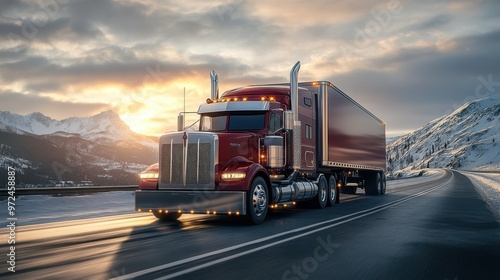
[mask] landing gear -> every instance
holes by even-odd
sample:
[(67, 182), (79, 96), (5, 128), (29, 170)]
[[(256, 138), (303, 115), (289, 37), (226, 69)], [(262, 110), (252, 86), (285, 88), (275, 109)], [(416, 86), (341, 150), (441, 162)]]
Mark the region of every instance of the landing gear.
[(343, 186), (342, 188), (342, 192), (346, 194), (356, 194), (357, 190), (357, 187), (353, 186)]

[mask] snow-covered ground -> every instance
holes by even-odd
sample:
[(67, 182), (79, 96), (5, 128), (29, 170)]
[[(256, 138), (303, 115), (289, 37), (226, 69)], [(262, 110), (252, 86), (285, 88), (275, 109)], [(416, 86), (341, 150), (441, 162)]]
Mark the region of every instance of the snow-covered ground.
[(500, 220), (500, 173), (481, 173), (465, 172), (461, 171), (461, 173), (467, 176), (472, 182), (480, 194), (490, 207), (491, 210), (496, 214), (498, 219)]
[[(27, 225), (44, 223), (65, 221), (108, 216), (120, 214), (130, 214), (135, 213), (134, 191), (117, 191), (115, 192), (107, 192), (84, 195), (66, 196), (32, 195), (17, 197), (15, 203), (15, 217), (18, 219), (16, 224), (20, 226)], [(7, 199), (0, 202), (0, 209), (7, 209)], [(6, 219), (2, 219), (0, 225), (3, 228), (6, 224)]]

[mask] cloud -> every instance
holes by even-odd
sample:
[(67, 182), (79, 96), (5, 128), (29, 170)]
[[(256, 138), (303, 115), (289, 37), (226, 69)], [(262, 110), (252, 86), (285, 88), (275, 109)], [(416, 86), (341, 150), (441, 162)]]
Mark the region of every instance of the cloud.
[[(362, 104), (389, 123), (388, 130), (403, 131), (418, 127), (474, 94), (476, 87), (481, 83), (477, 78), (500, 80), (498, 51), (500, 39), (500, 27), (497, 20), (500, 4), (496, 0), (477, 1), (391, 1), (371, 0), (363, 2), (343, 1), (253, 1), (231, 0), (197, 1), (123, 1), (101, 0), (45, 2), (7, 0), (0, 3), (0, 36), (4, 39), (0, 45), (0, 78), (2, 95), (10, 98), (10, 102), (0, 104), (0, 110), (18, 110), (39, 111), (37, 103), (51, 111), (66, 104), (78, 112), (112, 108), (137, 130), (147, 127), (164, 131), (170, 124), (174, 130), (177, 112), (182, 109), (182, 93), (185, 86), (188, 97), (186, 105), (191, 111), (210, 94), (209, 70), (214, 69), (219, 75), (221, 91), (248, 84), (287, 82), (290, 68), (297, 60), (303, 61), (299, 80), (329, 80), (351, 95)], [(397, 12), (389, 12), (390, 3), (399, 3)], [(26, 107), (14, 102), (24, 102), (33, 108)], [(93, 105), (88, 105), (89, 100), (99, 100)], [(75, 109), (80, 102), (85, 109)], [(47, 6), (51, 3), (61, 3), (56, 6)]]
[[(493, 55), (500, 47), (500, 29), (489, 33), (459, 37), (445, 43), (454, 46), (443, 50), (439, 48), (440, 41), (433, 46), (398, 49), (376, 58), (365, 61), (362, 67), (344, 74), (337, 75), (331, 79), (336, 80), (339, 87), (344, 89), (362, 104), (369, 104), (375, 113), (388, 122), (388, 128), (396, 130), (404, 130), (406, 126), (416, 128), (431, 120), (455, 109), (456, 105), (494, 93), (488, 91), (492, 89), (499, 94), (500, 74), (500, 57)], [(484, 80), (489, 81), (489, 76), (496, 85), (482, 88), (480, 94), (475, 93), (478, 87)]]
[(35, 112), (41, 112), (55, 119), (63, 119), (75, 116), (88, 116), (111, 109), (110, 105), (96, 102), (84, 103), (58, 102), (51, 99), (42, 97), (35, 95), (29, 95), (20, 93), (0, 91), (0, 98), (2, 101), (1, 110), (19, 113), (20, 114), (29, 114)]

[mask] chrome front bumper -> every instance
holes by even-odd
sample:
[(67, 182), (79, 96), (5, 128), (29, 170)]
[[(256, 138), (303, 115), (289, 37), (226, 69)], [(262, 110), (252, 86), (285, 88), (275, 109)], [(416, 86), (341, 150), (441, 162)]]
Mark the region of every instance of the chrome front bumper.
[(173, 212), (197, 214), (223, 214), (246, 215), (246, 192), (232, 191), (178, 191), (156, 190), (137, 190), (135, 193), (135, 205), (136, 211), (146, 211), (161, 210), (167, 212)]

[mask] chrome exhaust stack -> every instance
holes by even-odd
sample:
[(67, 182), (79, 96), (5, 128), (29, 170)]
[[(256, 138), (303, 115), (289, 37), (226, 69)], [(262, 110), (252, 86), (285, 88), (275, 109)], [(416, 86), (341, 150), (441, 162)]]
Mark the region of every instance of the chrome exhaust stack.
[(290, 87), (291, 109), (293, 116), (293, 152), (293, 168), (296, 172), (300, 169), (301, 165), (301, 124), (298, 117), (299, 112), (298, 103), (299, 105), (298, 88), (298, 73), (300, 69), (300, 61), (298, 61), (292, 68), (290, 72)]
[(211, 81), (211, 100), (214, 101), (218, 99), (219, 99), (219, 93), (218, 80), (218, 76), (213, 69), (210, 73)]

